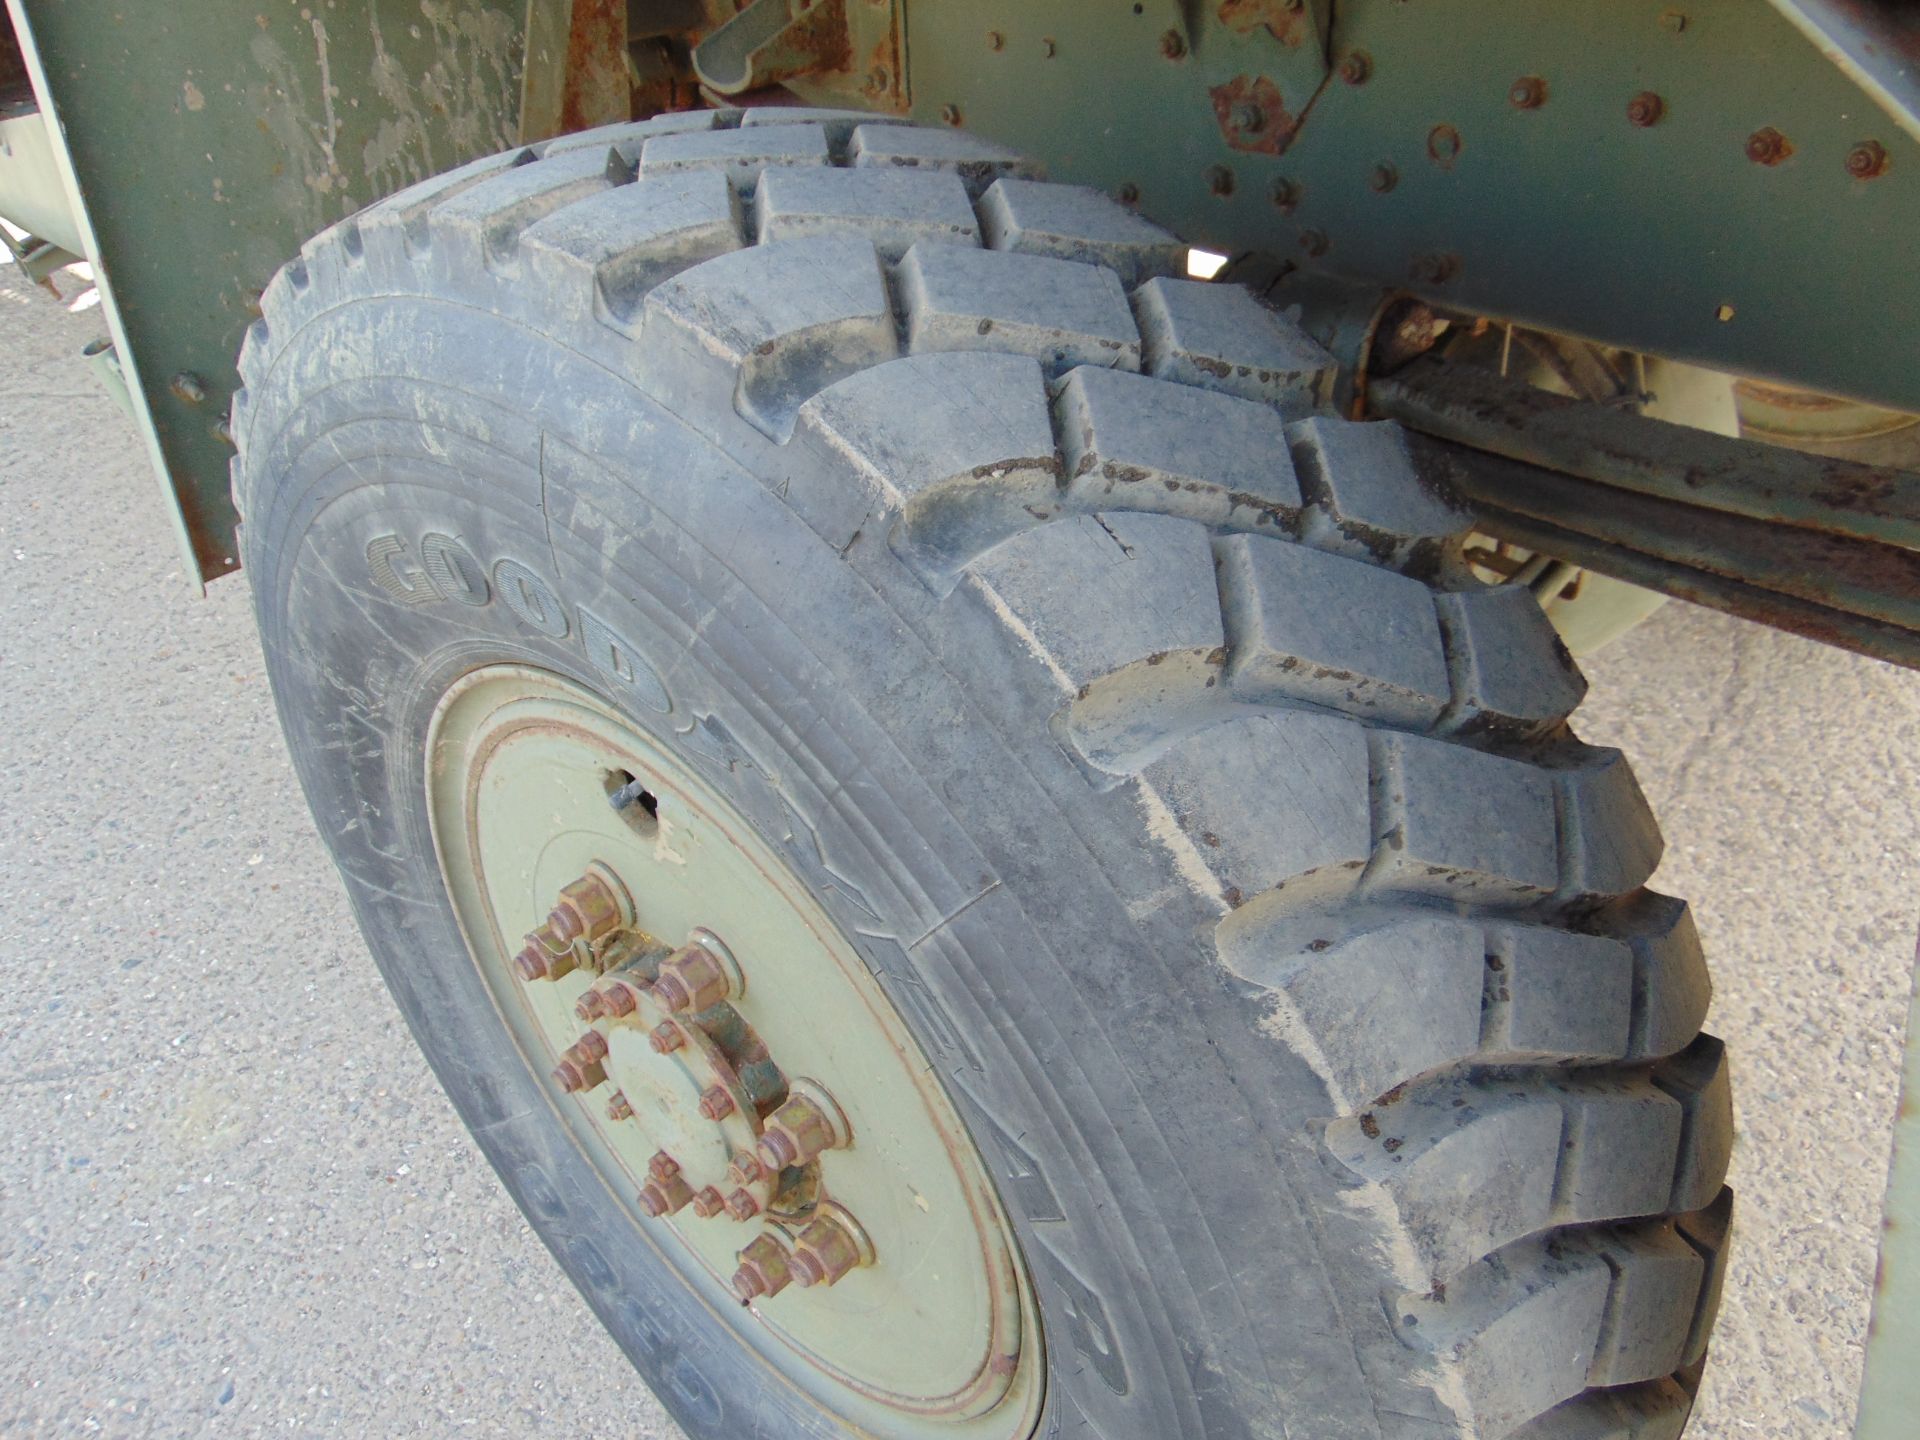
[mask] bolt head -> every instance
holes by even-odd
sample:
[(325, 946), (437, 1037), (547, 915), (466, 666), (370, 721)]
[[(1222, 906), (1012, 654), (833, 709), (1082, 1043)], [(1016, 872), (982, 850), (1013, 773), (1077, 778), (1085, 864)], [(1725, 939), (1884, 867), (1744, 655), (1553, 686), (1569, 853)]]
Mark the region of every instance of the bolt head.
[(1398, 179), (1397, 169), (1389, 162), (1383, 161), (1373, 167), (1369, 179), (1370, 188), (1376, 193), (1385, 194), (1396, 187)]
[(727, 1177), (735, 1186), (742, 1187), (754, 1184), (767, 1177), (768, 1172), (758, 1156), (751, 1152), (740, 1152), (733, 1157), (727, 1172)]
[(1371, 73), (1371, 62), (1369, 54), (1362, 51), (1353, 51), (1343, 58), (1339, 68), (1340, 77), (1346, 84), (1358, 86), (1367, 82)]
[(1265, 128), (1267, 120), (1266, 112), (1258, 104), (1248, 101), (1236, 105), (1232, 112), (1232, 127), (1243, 133), (1256, 134)]
[(1298, 205), (1300, 198), (1300, 189), (1297, 183), (1285, 177), (1276, 177), (1271, 183), (1269, 189), (1269, 197), (1272, 203), (1284, 213), (1291, 213)]
[(189, 404), (202, 404), (207, 398), (207, 390), (200, 378), (191, 372), (183, 371), (173, 376), (170, 382), (170, 388), (176, 397)]
[(986, 37), (989, 50), (998, 52), (1004, 49), (1005, 41), (1004, 35), (996, 30), (989, 30)]
[(945, 104), (941, 110), (941, 119), (946, 125), (957, 127), (963, 122), (961, 112), (955, 104)]
[(1124, 182), (1117, 191), (1116, 195), (1120, 202), (1128, 206), (1137, 205), (1140, 199), (1140, 190), (1137, 184), (1130, 182)]
[(632, 1117), (635, 1111), (623, 1092), (617, 1091), (607, 1101), (606, 1112), (608, 1120), (619, 1122)]
[(1643, 91), (1636, 95), (1628, 102), (1627, 113), (1630, 122), (1637, 127), (1645, 128), (1655, 125), (1664, 117), (1664, 99), (1655, 92)]
[(671, 1021), (665, 1021), (656, 1026), (649, 1034), (649, 1047), (657, 1054), (665, 1055), (680, 1049), (685, 1043), (685, 1037), (678, 1025)]
[(760, 1213), (761, 1206), (758, 1200), (749, 1192), (742, 1188), (736, 1188), (727, 1194), (724, 1202), (726, 1213), (734, 1220), (744, 1222), (752, 1219)]
[(1316, 228), (1301, 231), (1299, 238), (1300, 247), (1308, 256), (1317, 257), (1325, 254), (1330, 246), (1329, 238), (1324, 231)]
[(1538, 108), (1545, 103), (1547, 92), (1544, 80), (1536, 76), (1525, 76), (1514, 82), (1509, 91), (1508, 100), (1514, 108), (1526, 110)]
[(1461, 136), (1456, 128), (1448, 124), (1433, 126), (1428, 135), (1427, 147), (1430, 158), (1443, 165), (1449, 163), (1458, 156), (1462, 148)]
[(716, 1188), (708, 1185), (691, 1196), (690, 1207), (696, 1216), (703, 1219), (710, 1218), (721, 1213), (724, 1208), (725, 1200)]
[(677, 1213), (695, 1198), (690, 1186), (681, 1178), (676, 1175), (663, 1180), (649, 1180), (641, 1189), (637, 1197), (638, 1205), (649, 1218), (658, 1218)]
[(1846, 156), (1845, 167), (1848, 174), (1854, 178), (1864, 180), (1877, 178), (1888, 169), (1889, 158), (1885, 148), (1877, 141), (1869, 140), (1853, 146)]
[(1792, 145), (1778, 129), (1768, 126), (1754, 132), (1746, 140), (1745, 151), (1750, 161), (1771, 167), (1779, 164), (1792, 153)]
[(1209, 192), (1218, 197), (1226, 197), (1231, 195), (1235, 188), (1235, 174), (1227, 165), (1217, 164), (1207, 168), (1205, 175)]
[(1184, 57), (1187, 52), (1187, 41), (1178, 31), (1170, 29), (1162, 34), (1159, 40), (1159, 50), (1162, 56), (1170, 60), (1176, 60)]
[(798, 1236), (789, 1264), (795, 1282), (807, 1288), (817, 1285), (832, 1286), (873, 1257), (857, 1236), (857, 1229), (852, 1229), (831, 1211), (814, 1220)]
[(699, 1099), (698, 1108), (701, 1115), (710, 1121), (719, 1121), (733, 1113), (736, 1107), (732, 1098), (725, 1089), (717, 1085), (709, 1087), (703, 1091)]
[(678, 1161), (665, 1150), (655, 1152), (649, 1159), (648, 1170), (649, 1178), (661, 1182), (669, 1181), (682, 1173)]
[(737, 1254), (739, 1266), (734, 1275), (734, 1290), (744, 1303), (756, 1297), (776, 1295), (791, 1282), (790, 1253), (785, 1243), (774, 1234), (761, 1234)]

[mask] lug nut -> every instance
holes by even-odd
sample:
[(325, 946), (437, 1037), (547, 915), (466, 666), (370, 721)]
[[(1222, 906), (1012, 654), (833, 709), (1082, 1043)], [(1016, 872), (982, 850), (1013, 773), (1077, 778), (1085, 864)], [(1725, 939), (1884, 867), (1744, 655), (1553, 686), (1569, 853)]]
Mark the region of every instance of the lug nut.
[(1546, 82), (1538, 76), (1523, 76), (1510, 87), (1508, 98), (1511, 105), (1517, 109), (1528, 110), (1538, 108), (1545, 103), (1547, 96)]
[(771, 1297), (783, 1290), (791, 1282), (790, 1253), (779, 1237), (763, 1233), (737, 1254), (739, 1265), (732, 1280), (732, 1288), (743, 1304), (760, 1297)]
[(1633, 126), (1644, 128), (1653, 126), (1663, 118), (1665, 106), (1663, 98), (1655, 92), (1644, 91), (1635, 95), (1629, 102), (1627, 109), (1628, 119)]
[(670, 1013), (704, 1010), (738, 994), (742, 988), (737, 968), (729, 963), (730, 959), (706, 943), (694, 942), (676, 950), (662, 962), (652, 992), (655, 999)]
[(711, 1218), (721, 1213), (726, 1206), (720, 1191), (708, 1185), (692, 1195), (691, 1208), (698, 1218)]
[(760, 1213), (761, 1207), (760, 1202), (749, 1192), (743, 1188), (732, 1190), (725, 1198), (724, 1202), (726, 1213), (734, 1220), (744, 1222), (752, 1219)]
[(1353, 51), (1343, 58), (1338, 73), (1345, 83), (1356, 86), (1365, 83), (1371, 76), (1371, 60), (1367, 53), (1360, 51)]
[(769, 1171), (775, 1172), (791, 1166), (806, 1164), (824, 1151), (847, 1144), (852, 1137), (843, 1113), (826, 1090), (804, 1080), (794, 1082), (789, 1099), (769, 1116), (757, 1148), (759, 1161)]
[(602, 1064), (608, 1053), (605, 1037), (590, 1029), (562, 1054), (560, 1062), (550, 1073), (562, 1089), (570, 1093), (591, 1089), (604, 1081), (606, 1075)]
[(724, 1088), (716, 1085), (706, 1088), (701, 1094), (698, 1104), (699, 1113), (705, 1118), (712, 1121), (719, 1121), (733, 1113), (736, 1107), (732, 1098)]
[(649, 1159), (648, 1172), (649, 1178), (655, 1181), (665, 1183), (681, 1174), (681, 1166), (668, 1152), (658, 1151)]
[(857, 1267), (873, 1262), (871, 1243), (846, 1212), (834, 1207), (826, 1210), (800, 1233), (788, 1265), (793, 1279), (803, 1287), (834, 1285)]
[(1878, 141), (1869, 140), (1853, 146), (1845, 158), (1845, 169), (1852, 178), (1864, 180), (1877, 178), (1887, 170), (1889, 162), (1886, 150)]
[(615, 1091), (608, 1101), (606, 1107), (606, 1114), (608, 1119), (616, 1122), (631, 1118), (635, 1112), (622, 1091)]
[(1745, 151), (1750, 161), (1771, 167), (1780, 164), (1793, 153), (1793, 147), (1784, 134), (1775, 128), (1769, 126), (1753, 132), (1746, 142)]
[(657, 1054), (665, 1055), (680, 1049), (685, 1043), (685, 1037), (678, 1025), (671, 1021), (666, 1021), (656, 1026), (649, 1034), (649, 1046)]
[(743, 1151), (734, 1156), (726, 1172), (728, 1181), (741, 1188), (754, 1184), (768, 1176), (768, 1172), (756, 1154)]
[(575, 1016), (586, 1022), (602, 1019), (621, 1019), (634, 1012), (645, 989), (643, 984), (632, 976), (615, 976), (602, 981), (584, 992), (575, 1005)]
[(677, 1213), (695, 1198), (691, 1187), (682, 1179), (676, 1175), (665, 1180), (651, 1180), (642, 1187), (638, 1195), (638, 1205), (649, 1218), (659, 1218)]
[(512, 969), (523, 982), (557, 979), (576, 968), (576, 961), (570, 947), (553, 942), (551, 936), (543, 930), (528, 933), (524, 948), (512, 959)]
[(574, 939), (583, 939), (590, 943), (599, 940), (620, 926), (624, 915), (621, 900), (605, 877), (592, 871), (562, 889), (559, 902), (549, 915), (548, 926), (559, 940), (569, 945)]

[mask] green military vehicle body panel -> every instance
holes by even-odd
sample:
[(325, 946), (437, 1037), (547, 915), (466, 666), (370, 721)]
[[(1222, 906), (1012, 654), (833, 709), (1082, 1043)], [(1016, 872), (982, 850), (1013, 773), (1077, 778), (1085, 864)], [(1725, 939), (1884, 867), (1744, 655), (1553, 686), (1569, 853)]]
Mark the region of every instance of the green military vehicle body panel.
[(149, 7), (95, 0), (8, 0), (24, 42), (28, 31), (85, 206), (122, 365), (146, 414), (198, 579), (210, 579), (237, 567), (224, 421), (237, 378), (232, 365), (261, 288), (307, 236), (391, 191), (512, 143), (517, 133), (524, 25), (523, 0), (313, 0), (313, 4), (240, 4), (219, 0)]
[[(1312, 272), (1404, 289), (1450, 307), (1903, 409), (1920, 411), (1920, 368), (1911, 363), (1920, 299), (1913, 269), (1896, 262), (1920, 232), (1920, 142), (1775, 9), (1757, 0), (1621, 0), (1603, 5), (1362, 0), (1338, 5), (1324, 65), (1306, 16), (1282, 0), (1084, 4), (1082, 0), (915, 0), (908, 12), (912, 113), (934, 123), (952, 106), (966, 126), (1047, 162), (1052, 177), (1138, 194), (1141, 210), (1189, 238), (1227, 253), (1270, 249)], [(1235, 114), (1252, 94), (1267, 98), (1264, 128), (1235, 131)], [(1788, 151), (1767, 164), (1748, 156), (1752, 138), (1772, 129)], [(1879, 145), (1879, 173), (1856, 179), (1848, 157)]]

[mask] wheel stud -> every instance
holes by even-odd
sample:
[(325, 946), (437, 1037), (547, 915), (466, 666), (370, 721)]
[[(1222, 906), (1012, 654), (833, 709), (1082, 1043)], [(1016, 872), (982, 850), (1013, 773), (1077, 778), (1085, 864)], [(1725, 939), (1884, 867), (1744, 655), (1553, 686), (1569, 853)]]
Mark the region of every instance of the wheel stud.
[(750, 1192), (743, 1188), (736, 1188), (727, 1195), (724, 1202), (727, 1215), (734, 1220), (744, 1222), (752, 1219), (760, 1213), (761, 1207), (760, 1203)]
[(725, 1089), (717, 1085), (709, 1087), (702, 1092), (698, 1104), (700, 1114), (708, 1120), (719, 1121), (733, 1113), (736, 1107), (732, 1098)]
[(859, 1266), (872, 1263), (874, 1257), (870, 1241), (850, 1215), (836, 1207), (824, 1210), (799, 1236), (789, 1262), (793, 1280), (804, 1287), (834, 1285)]
[(725, 1202), (719, 1191), (710, 1185), (691, 1195), (691, 1209), (698, 1218), (711, 1218), (721, 1213), (725, 1207)]
[(655, 1027), (649, 1034), (649, 1046), (655, 1053), (664, 1055), (680, 1049), (685, 1044), (685, 1038), (677, 1025), (671, 1021), (666, 1021)]
[(769, 1172), (807, 1163), (824, 1151), (846, 1145), (851, 1137), (845, 1118), (838, 1105), (822, 1087), (803, 1080), (794, 1082), (789, 1099), (768, 1117), (758, 1148), (758, 1159)]
[(609, 1120), (622, 1121), (632, 1117), (634, 1113), (633, 1107), (622, 1091), (616, 1091), (609, 1099), (606, 1106), (606, 1113)]
[(732, 1288), (744, 1305), (756, 1298), (776, 1295), (790, 1283), (792, 1276), (789, 1263), (790, 1254), (783, 1242), (772, 1234), (762, 1234), (738, 1253), (739, 1266), (733, 1278)]
[(659, 1218), (676, 1213), (694, 1199), (694, 1193), (685, 1180), (676, 1175), (664, 1180), (651, 1180), (642, 1187), (638, 1195), (638, 1205), (649, 1218)]
[(704, 937), (678, 949), (661, 962), (652, 993), (657, 1001), (670, 1013), (703, 1010), (738, 995), (744, 987), (739, 969), (716, 941)]

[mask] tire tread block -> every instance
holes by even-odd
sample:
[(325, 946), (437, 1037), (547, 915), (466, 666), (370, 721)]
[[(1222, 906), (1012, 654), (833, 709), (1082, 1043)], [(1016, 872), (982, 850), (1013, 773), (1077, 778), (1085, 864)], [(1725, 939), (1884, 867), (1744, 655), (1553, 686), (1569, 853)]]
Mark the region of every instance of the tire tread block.
[(989, 247), (1106, 266), (1130, 287), (1157, 276), (1176, 276), (1184, 272), (1187, 247), (1174, 236), (1096, 189), (1011, 178), (997, 179), (980, 199), (979, 212)]

